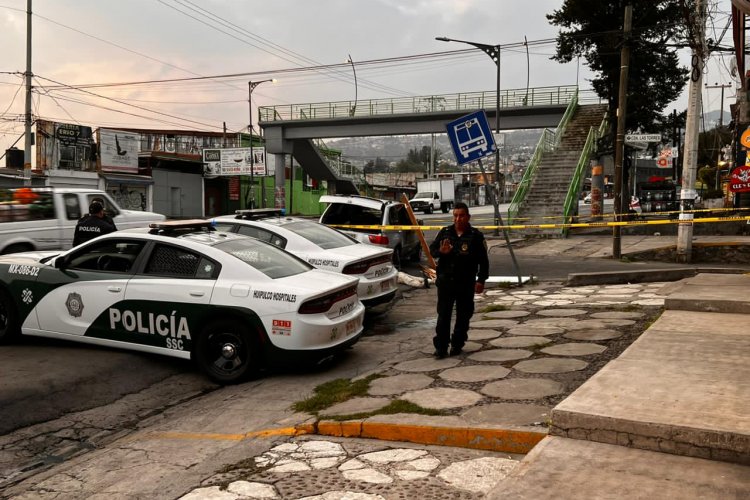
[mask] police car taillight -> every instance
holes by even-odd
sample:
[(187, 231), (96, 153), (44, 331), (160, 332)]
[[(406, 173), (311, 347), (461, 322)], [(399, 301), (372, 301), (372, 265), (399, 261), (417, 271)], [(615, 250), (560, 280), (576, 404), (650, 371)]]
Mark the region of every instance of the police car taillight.
[(389, 240), (387, 236), (382, 234), (373, 234), (369, 235), (369, 240), (371, 244), (383, 245), (387, 246), (389, 244)]
[(315, 314), (327, 312), (335, 303), (357, 294), (357, 287), (355, 285), (338, 291), (328, 295), (305, 302), (301, 305), (298, 311), (301, 314)]
[(380, 264), (387, 263), (391, 261), (390, 255), (385, 255), (383, 256), (377, 257), (365, 260), (360, 262), (356, 262), (348, 265), (343, 268), (342, 273), (345, 274), (364, 274), (369, 268)]

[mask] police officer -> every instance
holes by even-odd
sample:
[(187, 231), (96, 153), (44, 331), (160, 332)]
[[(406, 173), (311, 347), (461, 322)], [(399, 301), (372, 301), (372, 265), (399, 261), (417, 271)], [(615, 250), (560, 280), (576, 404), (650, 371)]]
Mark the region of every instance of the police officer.
[[(105, 209), (102, 219), (107, 222), (111, 224), (114, 228), (115, 232), (117, 229), (115, 223), (113, 219), (113, 218), (108, 215), (106, 210)], [(100, 203), (103, 207), (106, 207), (106, 205), (103, 198), (99, 197), (96, 197), (91, 199), (91, 203), (96, 202)]]
[[(438, 259), (436, 284), (438, 291), (436, 334), (433, 339), (435, 350), (434, 357), (441, 359), (447, 355), (449, 343), (451, 356), (460, 354), (466, 341), (470, 320), (474, 311), (474, 294), (481, 294), (484, 290), (484, 283), (488, 277), (489, 265), (486, 241), (482, 233), (469, 224), (470, 216), (468, 206), (464, 203), (460, 202), (455, 204), (453, 211), (453, 225), (442, 228), (430, 246), (430, 252), (433, 257)], [(454, 302), (456, 309), (456, 319), (452, 337), (451, 335), (451, 319)]]
[(114, 223), (106, 222), (103, 206), (99, 201), (93, 201), (90, 205), (88, 214), (81, 218), (76, 225), (73, 241), (73, 247), (96, 237), (116, 231)]

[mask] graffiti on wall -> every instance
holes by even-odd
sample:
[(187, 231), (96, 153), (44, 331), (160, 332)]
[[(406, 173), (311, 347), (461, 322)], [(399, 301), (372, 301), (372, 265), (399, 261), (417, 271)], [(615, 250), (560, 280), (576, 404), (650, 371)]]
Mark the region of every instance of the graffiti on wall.
[(146, 211), (147, 205), (146, 186), (139, 186), (124, 184), (108, 184), (107, 191), (121, 208), (129, 210)]

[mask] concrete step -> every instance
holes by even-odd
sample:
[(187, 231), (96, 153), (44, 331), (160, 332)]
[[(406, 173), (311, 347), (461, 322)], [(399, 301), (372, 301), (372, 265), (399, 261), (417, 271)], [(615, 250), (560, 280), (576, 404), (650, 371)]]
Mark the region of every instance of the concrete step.
[(750, 489), (750, 467), (689, 457), (684, 457), (605, 444), (554, 437), (547, 437), (536, 446), (508, 476), (497, 484), (485, 497), (489, 500), (511, 499), (526, 500), (589, 499), (691, 499), (717, 500), (746, 498)]
[[(647, 450), (750, 465), (750, 377), (750, 365), (746, 356), (750, 349), (750, 332), (745, 314), (724, 314), (678, 310), (668, 310), (618, 358), (612, 361), (552, 410), (552, 435), (627, 446)], [(720, 294), (729, 299), (737, 291), (728, 286), (714, 291), (712, 300), (717, 301)], [(703, 287), (689, 285), (693, 302), (703, 301)]]
[[(733, 275), (723, 276), (708, 274), (700, 274), (695, 277), (683, 280), (676, 284), (674, 290), (665, 301), (665, 308), (690, 311), (723, 312), (746, 314), (750, 314), (750, 305), (745, 294), (750, 290), (750, 275)], [(695, 297), (700, 297), (700, 300), (695, 300)]]

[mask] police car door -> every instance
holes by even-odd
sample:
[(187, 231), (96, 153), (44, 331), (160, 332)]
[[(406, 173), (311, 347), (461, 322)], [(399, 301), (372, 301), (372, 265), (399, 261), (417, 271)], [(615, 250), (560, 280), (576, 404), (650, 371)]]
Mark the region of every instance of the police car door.
[(114, 327), (131, 333), (134, 339), (143, 344), (182, 352), (178, 357), (189, 357), (193, 339), (197, 333), (197, 321), (208, 312), (211, 297), (220, 267), (216, 262), (199, 253), (180, 246), (161, 242), (155, 243), (147, 258), (145, 265), (129, 282), (126, 294), (126, 301), (112, 318)]
[(116, 307), (124, 298), (128, 281), (132, 275), (145, 244), (144, 240), (128, 238), (106, 238), (81, 245), (72, 251), (58, 258), (55, 262), (55, 266), (42, 268), (36, 284), (49, 290), (40, 301), (36, 308), (38, 322), (42, 335), (58, 334), (110, 339), (104, 326), (111, 307)]

